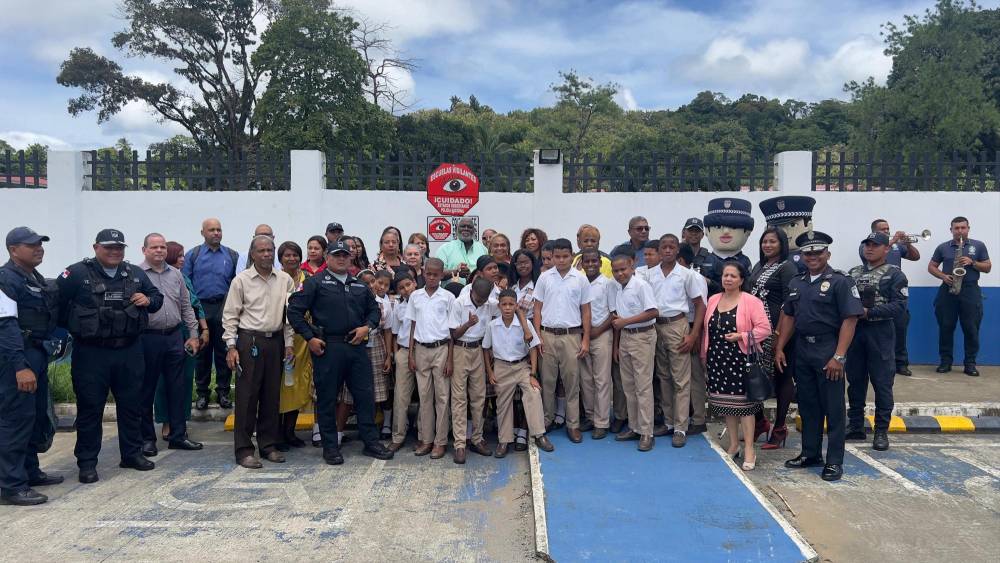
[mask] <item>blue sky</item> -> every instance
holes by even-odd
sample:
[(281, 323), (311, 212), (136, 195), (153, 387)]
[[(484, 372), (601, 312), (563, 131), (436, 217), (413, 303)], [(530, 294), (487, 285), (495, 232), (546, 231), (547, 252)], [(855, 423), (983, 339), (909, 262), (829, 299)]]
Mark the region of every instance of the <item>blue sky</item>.
[[(386, 23), (395, 45), (420, 65), (413, 73), (397, 76), (399, 85), (405, 86), (414, 109), (446, 107), (452, 94), (465, 98), (471, 94), (500, 112), (549, 105), (554, 101), (547, 89), (561, 70), (573, 69), (600, 82), (620, 84), (619, 103), (628, 109), (677, 108), (702, 90), (720, 91), (733, 98), (747, 92), (809, 101), (843, 97), (842, 83), (872, 76), (883, 82), (891, 61), (883, 55), (879, 24), (932, 7), (932, 0), (843, 0), (839, 2), (772, 0), (637, 1), (557, 0), (344, 0), (336, 4), (374, 23)], [(75, 92), (54, 83), (61, 62), (73, 46), (88, 46), (119, 61), (128, 72), (155, 79), (177, 81), (168, 66), (156, 61), (127, 59), (114, 52), (109, 40), (112, 33), (123, 27), (114, 0), (8, 0), (0, 18), (0, 65), (5, 87), (0, 98), (0, 137), (19, 147), (38, 140), (57, 148), (85, 149), (109, 145), (123, 135), (140, 147), (182, 131), (175, 126), (159, 123), (141, 104), (134, 104), (107, 123), (98, 125), (93, 114), (72, 118), (66, 111), (66, 102)], [(983, 6), (995, 7), (1000, 0), (982, 2)]]

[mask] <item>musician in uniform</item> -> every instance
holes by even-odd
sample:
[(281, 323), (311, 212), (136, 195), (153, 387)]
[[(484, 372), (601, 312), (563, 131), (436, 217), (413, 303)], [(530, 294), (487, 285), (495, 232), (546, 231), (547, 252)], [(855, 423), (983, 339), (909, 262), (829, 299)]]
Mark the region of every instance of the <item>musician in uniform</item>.
[(875, 392), (875, 412), (873, 450), (883, 451), (889, 448), (888, 431), (894, 403), (893, 399), (895, 332), (894, 321), (905, 312), (908, 298), (908, 283), (906, 277), (898, 267), (888, 263), (886, 259), (891, 247), (889, 235), (877, 230), (868, 235), (863, 241), (865, 264), (851, 269), (849, 274), (854, 280), (860, 294), (864, 312), (858, 322), (852, 343), (848, 351), (845, 369), (848, 383), (848, 424), (846, 440), (865, 440), (864, 411), (869, 379)]
[(987, 249), (982, 242), (969, 238), (970, 225), (967, 218), (960, 216), (951, 220), (952, 239), (937, 246), (928, 265), (928, 272), (942, 281), (934, 302), (935, 314), (939, 328), (939, 349), (940, 363), (936, 370), (939, 374), (951, 372), (953, 360), (954, 331), (958, 322), (961, 323), (964, 340), (964, 373), (970, 376), (977, 376), (976, 359), (979, 348), (979, 330), (983, 315), (982, 293), (978, 283), (980, 275), (991, 271), (992, 266)]

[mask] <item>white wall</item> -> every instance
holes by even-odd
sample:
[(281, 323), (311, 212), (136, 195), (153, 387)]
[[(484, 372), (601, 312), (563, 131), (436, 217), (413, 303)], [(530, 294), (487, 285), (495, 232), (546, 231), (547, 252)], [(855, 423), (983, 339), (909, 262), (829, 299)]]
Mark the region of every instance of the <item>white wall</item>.
[[(48, 189), (0, 189), (0, 232), (25, 224), (52, 237), (42, 269), (47, 276), (57, 275), (67, 265), (92, 253), (93, 238), (101, 228), (121, 228), (130, 244), (126, 257), (135, 262), (141, 261), (140, 246), (145, 233), (156, 231), (189, 247), (201, 241), (199, 234), (201, 219), (214, 216), (223, 221), (224, 243), (243, 253), (257, 223), (269, 223), (280, 241), (293, 240), (303, 244), (310, 235), (321, 234), (329, 221), (341, 222), (348, 233), (363, 237), (373, 258), (379, 234), (386, 225), (396, 225), (405, 235), (426, 229), (426, 216), (436, 214), (423, 192), (337, 191), (323, 189), (323, 154), (311, 151), (292, 151), (292, 186), (290, 192), (94, 192), (86, 190), (81, 152), (50, 151)], [(818, 200), (813, 216), (816, 229), (829, 233), (836, 240), (832, 249), (834, 267), (845, 269), (858, 263), (857, 244), (868, 232), (872, 218), (886, 217), (893, 228), (916, 233), (927, 227), (934, 232), (933, 240), (918, 245), (923, 257), (919, 263), (904, 262), (904, 270), (915, 287), (937, 285), (925, 270), (934, 245), (948, 238), (949, 219), (959, 214), (970, 218), (973, 238), (982, 239), (995, 256), (1000, 256), (1000, 193), (911, 192), (875, 193), (809, 192), (808, 151), (779, 154), (776, 175), (781, 193), (811, 195)], [(582, 222), (596, 225), (602, 231), (602, 248), (607, 251), (627, 238), (627, 220), (634, 215), (647, 216), (655, 237), (666, 232), (678, 233), (687, 217), (704, 216), (709, 199), (725, 196), (742, 197), (753, 202), (756, 229), (744, 251), (756, 261), (756, 240), (765, 223), (756, 203), (778, 193), (602, 193), (562, 194), (560, 165), (536, 165), (535, 194), (483, 193), (470, 214), (480, 216), (481, 225), (509, 234), (515, 247), (525, 226), (539, 226), (552, 238), (563, 236), (575, 241), (575, 231)], [(1000, 286), (1000, 274), (984, 275), (983, 286)]]

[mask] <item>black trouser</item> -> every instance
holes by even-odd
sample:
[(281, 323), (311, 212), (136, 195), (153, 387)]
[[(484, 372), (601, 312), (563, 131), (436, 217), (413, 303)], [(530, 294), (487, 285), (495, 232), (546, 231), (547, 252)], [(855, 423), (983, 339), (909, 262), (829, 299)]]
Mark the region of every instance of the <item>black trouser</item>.
[(845, 433), (845, 383), (844, 378), (834, 381), (827, 379), (824, 368), (836, 351), (838, 335), (834, 333), (816, 336), (796, 335), (796, 348), (795, 379), (799, 411), (802, 421), (802, 455), (812, 458), (821, 457), (824, 418), (827, 424), (827, 447), (826, 464), (842, 464), (844, 455)]
[(370, 362), (364, 345), (352, 345), (343, 341), (343, 337), (327, 340), (325, 352), (322, 356), (313, 355), (313, 378), (317, 396), (316, 412), (324, 450), (335, 451), (339, 449), (337, 438), (336, 407), (338, 393), (342, 384), (346, 384), (353, 398), (359, 432), (362, 440), (367, 446), (377, 443), (379, 436), (374, 420), (374, 401), (373, 378)]
[(186, 382), (184, 376), (185, 355), (182, 332), (179, 327), (169, 334), (146, 333), (141, 336), (145, 367), (142, 392), (141, 433), (143, 442), (156, 442), (157, 438), (154, 425), (153, 412), (153, 404), (158, 383), (161, 378), (164, 384), (163, 389), (170, 433), (166, 440), (171, 442), (183, 440), (186, 434), (185, 402), (190, 403), (191, 397), (186, 395)]
[(965, 284), (958, 296), (950, 294), (948, 287), (944, 285), (940, 286), (934, 302), (935, 313), (939, 327), (939, 356), (942, 364), (953, 364), (953, 355), (954, 333), (956, 326), (960, 321), (964, 338), (964, 365), (975, 365), (979, 347), (979, 329), (983, 314), (982, 292), (978, 284)]
[(110, 390), (115, 400), (120, 455), (123, 460), (140, 455), (142, 441), (140, 427), (141, 411), (140, 404), (142, 392), (144, 366), (143, 349), (137, 338), (132, 344), (122, 348), (111, 348), (86, 344), (76, 340), (71, 369), (74, 390), (77, 400), (77, 440), (75, 452), (79, 469), (92, 469), (96, 467), (101, 446), (103, 413)]
[(894, 353), (895, 328), (892, 320), (870, 322), (858, 321), (853, 341), (849, 349), (845, 368), (848, 385), (848, 427), (852, 430), (864, 431), (864, 411), (869, 380), (875, 392), (875, 404), (874, 431), (888, 431), (894, 404), (893, 395), (893, 386), (895, 374)]
[[(250, 334), (241, 330), (238, 334), (237, 347), (241, 372), (236, 384), (234, 436), (235, 455), (238, 461), (254, 452), (252, 436), (256, 430), (257, 446), (263, 456), (269, 454), (281, 440), (279, 408), (284, 350), (283, 332), (279, 329), (270, 337)], [(254, 346), (258, 349), (256, 357), (251, 353)]]
[(895, 336), (895, 348), (894, 353), (895, 363), (895, 367), (898, 371), (909, 366), (908, 358), (907, 341), (908, 327), (910, 322), (911, 316), (908, 308), (904, 308), (903, 312), (899, 318), (893, 320)]
[(24, 352), (29, 368), (36, 374), (37, 390), (32, 393), (18, 391), (13, 364), (0, 365), (0, 493), (7, 495), (27, 489), (29, 480), (39, 475), (38, 451), (45, 440), (45, 429), (48, 422), (47, 402), (49, 394), (47, 373), (48, 361), (46, 352), (37, 346), (27, 346)]
[(228, 396), (231, 388), (231, 372), (226, 362), (227, 346), (223, 340), (222, 313), (224, 305), (224, 299), (218, 301), (202, 302), (206, 317), (206, 321), (210, 337), (208, 345), (199, 351), (195, 382), (198, 396), (207, 398), (210, 394), (210, 388), (213, 359), (216, 373), (216, 393), (221, 396)]

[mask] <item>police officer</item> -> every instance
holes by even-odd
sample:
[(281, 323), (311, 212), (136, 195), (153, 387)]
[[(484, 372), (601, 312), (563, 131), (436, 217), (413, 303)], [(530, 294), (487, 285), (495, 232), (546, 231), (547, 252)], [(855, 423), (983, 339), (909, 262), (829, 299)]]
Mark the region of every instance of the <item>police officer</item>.
[(44, 255), (42, 243), (51, 240), (27, 227), (17, 227), (6, 235), (6, 246), (11, 258), (0, 270), (0, 497), (7, 503), (17, 505), (37, 505), (47, 501), (47, 497), (30, 488), (62, 483), (64, 477), (44, 474), (39, 467), (38, 453), (46, 448), (47, 433), (50, 428), (47, 405), (49, 395), (47, 373), (49, 355), (58, 345), (52, 335), (58, 317), (56, 290), (36, 270)]
[[(363, 454), (385, 460), (393, 458), (393, 454), (378, 441), (379, 435), (374, 419), (373, 375), (365, 346), (370, 332), (379, 326), (381, 312), (373, 294), (367, 286), (347, 273), (351, 258), (350, 249), (342, 239), (329, 244), (327, 251), (327, 270), (307, 279), (300, 290), (292, 295), (288, 303), (287, 317), (294, 330), (307, 341), (312, 356), (314, 373), (313, 378), (317, 396), (316, 410), (322, 439), (324, 460), (332, 466), (344, 463), (338, 444), (335, 406), (341, 385), (346, 384), (354, 400), (360, 434), (364, 445)], [(312, 325), (305, 319), (306, 312), (311, 314)]]
[(784, 370), (787, 365), (783, 349), (793, 335), (797, 335), (795, 347), (796, 358), (794, 376), (802, 425), (802, 450), (799, 456), (784, 463), (787, 468), (805, 468), (824, 464), (822, 455), (823, 423), (827, 421), (827, 456), (821, 477), (827, 481), (839, 480), (843, 473), (845, 429), (844, 368), (848, 348), (853, 338), (857, 319), (865, 312), (853, 279), (828, 266), (831, 237), (816, 230), (800, 234), (796, 241), (807, 269), (806, 273), (792, 279), (779, 322), (779, 336), (775, 352), (776, 369)]
[(858, 322), (853, 341), (848, 351), (846, 368), (849, 406), (846, 440), (866, 440), (863, 416), (869, 379), (875, 392), (875, 416), (873, 448), (880, 452), (889, 448), (888, 430), (893, 407), (893, 386), (895, 371), (895, 320), (900, 318), (906, 310), (908, 295), (908, 280), (898, 267), (886, 262), (891, 245), (889, 235), (875, 230), (863, 240), (865, 264), (851, 269), (849, 275), (853, 279), (860, 294), (864, 312)]
[(164, 297), (141, 269), (124, 261), (125, 238), (120, 230), (104, 229), (98, 233), (93, 247), (95, 256), (69, 266), (58, 279), (61, 321), (73, 337), (75, 345), (71, 372), (77, 400), (77, 441), (75, 449), (81, 483), (95, 483), (99, 478), (96, 469), (101, 443), (103, 414), (109, 389), (115, 398), (121, 467), (144, 471), (153, 469), (156, 465), (141, 455), (142, 442), (140, 429), (142, 384), (144, 371), (144, 358), (139, 338), (148, 323), (148, 313), (159, 311)]

